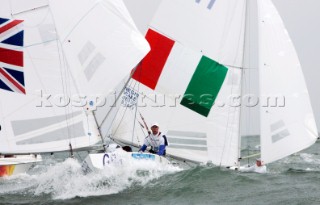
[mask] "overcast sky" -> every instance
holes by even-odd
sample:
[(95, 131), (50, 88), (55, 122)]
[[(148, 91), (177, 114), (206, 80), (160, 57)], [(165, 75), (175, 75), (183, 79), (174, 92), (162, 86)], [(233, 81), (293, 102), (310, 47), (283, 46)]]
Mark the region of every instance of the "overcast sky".
[(317, 123), (318, 132), (320, 129), (320, 82), (320, 11), (320, 0), (273, 0), (274, 3), (283, 19), (283, 20), (290, 35), (297, 51), (302, 67), (311, 99), (312, 106)]
[[(319, 90), (320, 80), (320, 0), (273, 0), (273, 1), (279, 12), (291, 37), (298, 54), (302, 67), (311, 99), (312, 106), (317, 123), (318, 130), (320, 130), (320, 94)], [(124, 0), (139, 29), (140, 29), (143, 34), (146, 32), (147, 26), (161, 0)]]

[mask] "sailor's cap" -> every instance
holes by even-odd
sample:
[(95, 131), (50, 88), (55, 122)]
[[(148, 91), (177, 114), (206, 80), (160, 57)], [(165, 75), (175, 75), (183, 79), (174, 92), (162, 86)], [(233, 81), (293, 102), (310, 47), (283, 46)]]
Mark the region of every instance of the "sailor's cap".
[(159, 123), (155, 122), (151, 124), (151, 127), (155, 127), (153, 126), (159, 127)]

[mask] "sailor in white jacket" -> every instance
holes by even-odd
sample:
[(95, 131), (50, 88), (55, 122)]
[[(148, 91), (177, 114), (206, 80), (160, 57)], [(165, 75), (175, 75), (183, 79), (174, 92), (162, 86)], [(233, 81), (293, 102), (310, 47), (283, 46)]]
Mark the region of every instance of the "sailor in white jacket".
[(161, 132), (159, 132), (159, 124), (157, 123), (153, 123), (151, 126), (151, 130), (152, 132), (145, 138), (144, 143), (140, 150), (138, 150), (144, 152), (148, 146), (151, 146), (152, 148), (153, 149), (149, 151), (152, 153), (160, 155), (165, 155), (165, 150), (168, 143), (167, 142), (165, 135), (161, 134)]

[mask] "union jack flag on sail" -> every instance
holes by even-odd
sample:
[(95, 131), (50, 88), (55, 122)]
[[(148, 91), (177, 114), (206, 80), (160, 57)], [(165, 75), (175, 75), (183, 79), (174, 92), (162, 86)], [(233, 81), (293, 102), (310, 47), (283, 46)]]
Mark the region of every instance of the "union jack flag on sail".
[(24, 36), (23, 25), (22, 26), (23, 20), (19, 20), (11, 19), (0, 18), (0, 89), (25, 94), (25, 88), (23, 68), (23, 40)]

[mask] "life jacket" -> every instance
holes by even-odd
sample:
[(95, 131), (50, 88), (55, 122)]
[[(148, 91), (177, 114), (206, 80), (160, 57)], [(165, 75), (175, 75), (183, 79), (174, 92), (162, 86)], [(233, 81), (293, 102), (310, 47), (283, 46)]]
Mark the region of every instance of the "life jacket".
[[(164, 145), (167, 146), (169, 145), (167, 138), (165, 135), (162, 135), (162, 136), (164, 140)], [(154, 147), (152, 145), (151, 148), (149, 151), (149, 152), (153, 153), (157, 153), (154, 151)], [(161, 134), (161, 132), (159, 132), (158, 135), (159, 137)], [(151, 138), (150, 135), (152, 133), (148, 133), (150, 134), (147, 136)]]
[[(165, 142), (165, 146), (168, 146), (169, 144), (166, 136), (164, 134), (163, 137)], [(158, 133), (161, 134), (161, 133), (162, 132)]]
[[(166, 146), (170, 145), (168, 143), (167, 137), (164, 135), (161, 136), (164, 138), (165, 147)], [(159, 132), (158, 136), (162, 135), (161, 134), (161, 132)]]

